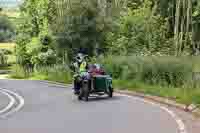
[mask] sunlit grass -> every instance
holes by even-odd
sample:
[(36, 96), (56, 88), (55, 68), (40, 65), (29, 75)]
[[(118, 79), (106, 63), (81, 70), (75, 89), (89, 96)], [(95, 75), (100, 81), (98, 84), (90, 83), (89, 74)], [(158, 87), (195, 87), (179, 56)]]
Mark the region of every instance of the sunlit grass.
[(6, 10), (0, 13), (3, 15), (5, 15), (12, 18), (18, 18), (20, 16), (20, 12), (14, 10), (12, 11), (13, 10), (6, 11)]
[(15, 43), (0, 43), (0, 49), (7, 49), (13, 51), (16, 45)]
[(16, 44), (14, 43), (0, 43), (0, 49), (6, 49), (12, 51), (12, 54), (11, 55), (7, 55), (8, 59), (8, 64), (15, 64), (16, 60), (16, 56), (14, 55), (14, 51)]

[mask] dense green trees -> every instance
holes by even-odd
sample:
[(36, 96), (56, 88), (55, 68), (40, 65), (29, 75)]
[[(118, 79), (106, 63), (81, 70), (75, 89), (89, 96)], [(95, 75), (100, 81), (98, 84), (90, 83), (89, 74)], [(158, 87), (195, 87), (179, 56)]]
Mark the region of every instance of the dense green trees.
[[(21, 7), (21, 17), (24, 19), (18, 27), (17, 52), (19, 62), (27, 62), (31, 64), (50, 64), (63, 61), (63, 63), (75, 53), (73, 52), (80, 48), (84, 48), (88, 49), (88, 54), (92, 56), (97, 55), (101, 52), (113, 54), (117, 54), (130, 55), (134, 54), (141, 55), (181, 55), (185, 54), (189, 55), (193, 54), (197, 54), (200, 48), (198, 34), (200, 31), (199, 25), (200, 21), (200, 2), (196, 0), (191, 1), (189, 0), (128, 0), (124, 1), (120, 0), (115, 0), (111, 1), (105, 0), (89, 0), (85, 1), (77, 0), (26, 0)], [(43, 40), (47, 40), (47, 45)]]
[[(126, 25), (130, 26), (126, 29), (137, 29), (138, 25), (144, 29), (142, 30), (143, 36), (142, 43), (141, 40), (133, 43), (131, 38), (137, 38), (137, 35), (139, 35), (142, 33), (136, 30), (136, 34), (128, 37), (123, 35), (121, 38), (117, 35), (114, 40), (113, 44), (120, 44), (123, 50), (130, 50), (131, 47), (125, 48), (126, 44), (131, 44), (131, 46), (136, 45), (140, 46), (144, 44), (145, 37), (148, 36), (147, 41), (149, 46), (154, 45), (153, 55), (157, 50), (162, 53), (164, 49), (164, 53), (176, 55), (193, 55), (198, 54), (199, 48), (199, 36), (198, 38), (199, 32), (199, 1), (195, 0), (191, 1), (192, 0), (145, 0), (137, 1), (137, 3), (133, 0), (128, 0), (128, 10), (125, 17), (133, 20), (132, 22), (129, 21)], [(122, 20), (120, 26), (127, 22)], [(159, 22), (156, 24), (155, 18), (159, 18), (157, 22)], [(145, 8), (148, 12), (141, 11)], [(147, 50), (152, 53), (152, 50), (148, 48)], [(140, 15), (135, 15), (139, 13), (137, 12), (141, 12)], [(145, 27), (148, 27), (147, 30), (145, 30)], [(119, 42), (115, 40), (118, 38)], [(159, 28), (160, 32), (157, 32)], [(129, 30), (128, 33), (132, 33)], [(154, 38), (152, 35), (150, 34), (154, 34)], [(135, 46), (132, 50), (135, 50)], [(122, 17), (124, 17), (124, 13), (123, 15)], [(168, 47), (166, 50), (166, 46)], [(151, 26), (154, 25), (154, 27)], [(150, 33), (147, 32), (150, 31)], [(147, 23), (142, 23), (145, 22)], [(154, 29), (152, 30), (149, 29)], [(153, 38), (153, 43), (152, 41)]]
[[(40, 38), (40, 36), (49, 36), (54, 43), (54, 50), (56, 50), (57, 58), (59, 62), (61, 58), (66, 63), (66, 56), (70, 58), (78, 48), (85, 48), (88, 54), (92, 56), (97, 55), (101, 52), (105, 52), (106, 46), (106, 36), (108, 31), (112, 30), (113, 23), (112, 21), (114, 16), (116, 16), (116, 8), (109, 6), (113, 2), (100, 1), (96, 1), (90, 0), (83, 2), (79, 0), (74, 1), (60, 0), (53, 1), (53, 0), (36, 1), (34, 0), (26, 0), (23, 4), (21, 8), (21, 16), (24, 20), (19, 26), (18, 33), (19, 37), (17, 42), (19, 47), (17, 51), (19, 59), (21, 60), (26, 62), (26, 59), (22, 59), (21, 52), (24, 56), (24, 52), (30, 57), (29, 61), (33, 61), (35, 57), (32, 56), (39, 56), (39, 53), (45, 51), (38, 51), (37, 54), (29, 53), (28, 47), (35, 47), (30, 45), (36, 43), (42, 43), (39, 41), (35, 41), (32, 44), (33, 38)], [(23, 53), (20, 49), (24, 46)], [(26, 36), (26, 39), (21, 39), (20, 36), (23, 38)], [(35, 61), (30, 63), (35, 64)]]
[(87, 53), (92, 56), (95, 55), (99, 54), (99, 52), (105, 52), (106, 46), (106, 38), (108, 31), (112, 30), (113, 28), (113, 20), (115, 15), (116, 17), (116, 11), (117, 6), (114, 7), (112, 1), (109, 2), (104, 0), (94, 1), (95, 0), (80, 1), (82, 0), (68, 1), (65, 0), (61, 1), (57, 0), (56, 4), (56, 8), (57, 12), (56, 18), (57, 22), (55, 27), (55, 25), (52, 25), (56, 28), (53, 31), (54, 32), (56, 37), (57, 37), (58, 43), (59, 48), (64, 50), (67, 51), (69, 56), (73, 55), (74, 49), (85, 48), (87, 49)]
[(53, 39), (51, 35), (51, 31), (49, 28), (51, 18), (52, 19), (48, 12), (51, 4), (49, 0), (43, 0), (39, 1), (35, 0), (26, 0), (21, 7), (20, 12), (21, 10), (21, 17), (23, 21), (18, 26), (18, 32), (16, 52), (17, 56), (17, 61), (22, 65), (27, 65), (31, 66), (36, 65), (46, 65), (55, 64), (56, 60), (55, 55), (56, 54), (55, 49), (55, 45)]
[(111, 51), (117, 54), (121, 54), (130, 55), (134, 54), (145, 55), (159, 54), (163, 53), (164, 54), (168, 54), (172, 52), (173, 51), (173, 47), (170, 43), (171, 42), (171, 38), (167, 38), (167, 24), (164, 18), (162, 18), (159, 14), (155, 14), (155, 9), (152, 9), (152, 2), (148, 1), (145, 1), (145, 2), (141, 4), (136, 8), (129, 8), (125, 15), (121, 15), (119, 25), (119, 30), (120, 31), (111, 33), (108, 37), (108, 43), (109, 41)]
[(13, 39), (13, 38), (15, 34), (15, 29), (13, 25), (10, 20), (9, 20), (7, 16), (3, 15), (2, 16), (0, 12), (0, 42), (7, 42)]

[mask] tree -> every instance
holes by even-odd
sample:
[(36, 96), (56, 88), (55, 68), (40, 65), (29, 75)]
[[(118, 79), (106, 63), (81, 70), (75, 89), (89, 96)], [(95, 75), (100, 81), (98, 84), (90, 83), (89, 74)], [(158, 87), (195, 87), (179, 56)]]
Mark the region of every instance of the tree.
[(148, 0), (145, 1), (145, 2), (138, 7), (127, 11), (126, 15), (122, 15), (121, 18), (119, 25), (119, 30), (116, 32), (112, 32), (108, 37), (108, 41), (110, 44), (110, 48), (113, 53), (118, 54), (123, 54), (128, 55), (133, 54), (137, 54), (141, 55), (146, 54), (154, 54), (158, 53), (167, 54), (172, 54), (169, 52), (173, 51), (173, 47), (174, 46), (170, 45), (171, 40), (167, 38), (167, 25), (165, 19), (164, 19), (159, 15), (155, 14), (155, 10), (152, 7), (152, 2)]
[(13, 37), (15, 32), (15, 29), (13, 25), (10, 20), (9, 20), (7, 16), (0, 16), (0, 42), (7, 42), (11, 40), (12, 40)]
[(57, 27), (53, 25), (53, 30), (56, 36), (59, 43), (59, 48), (63, 50), (64, 54), (66, 49), (69, 55), (73, 54), (74, 49), (84, 48), (88, 49), (88, 54), (92, 56), (98, 54), (98, 49), (104, 50), (106, 44), (105, 42), (105, 38), (107, 31), (108, 31), (112, 28), (112, 24), (113, 16), (116, 16), (116, 10), (117, 9), (112, 6), (111, 6), (113, 1), (108, 2), (104, 0), (91, 0), (83, 1), (79, 0), (69, 1), (63, 0), (61, 1), (57, 0), (56, 4), (57, 10), (56, 12), (58, 17), (57, 16), (56, 23)]
[(200, 41), (199, 37), (200, 31), (200, 2), (198, 0), (194, 0), (193, 3), (193, 16), (192, 14), (193, 20), (193, 31), (192, 42), (193, 40), (191, 47), (193, 56), (194, 55), (199, 55), (200, 53)]
[[(26, 0), (22, 5), (20, 8), (21, 17), (23, 21), (18, 25), (18, 32), (16, 52), (18, 61), (19, 64), (23, 65), (23, 66), (28, 64), (30, 66), (34, 65), (47, 64), (45, 65), (55, 64), (56, 62), (54, 56), (55, 58), (55, 53), (54, 49), (55, 49), (53, 38), (49, 26), (52, 22), (51, 21), (53, 18), (52, 14), (48, 13), (52, 8), (51, 1), (47, 0)], [(54, 58), (53, 60), (52, 62), (52, 58)]]

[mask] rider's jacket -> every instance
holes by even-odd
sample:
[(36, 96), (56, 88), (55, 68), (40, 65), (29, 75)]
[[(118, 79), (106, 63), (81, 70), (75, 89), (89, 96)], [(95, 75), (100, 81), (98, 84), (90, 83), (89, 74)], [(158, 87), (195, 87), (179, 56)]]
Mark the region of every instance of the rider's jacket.
[(86, 71), (87, 64), (84, 60), (80, 65), (79, 70), (79, 72), (86, 72), (87, 70)]

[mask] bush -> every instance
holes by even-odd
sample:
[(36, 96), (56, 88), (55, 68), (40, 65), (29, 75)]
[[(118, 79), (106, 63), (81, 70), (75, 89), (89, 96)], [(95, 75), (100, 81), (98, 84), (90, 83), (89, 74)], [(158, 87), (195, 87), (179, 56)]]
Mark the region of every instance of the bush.
[(174, 54), (174, 49), (173, 45), (171, 45), (173, 42), (173, 38), (168, 38), (167, 33), (168, 25), (165, 19), (161, 16), (152, 12), (151, 2), (149, 1), (143, 1), (143, 4), (137, 9), (131, 10), (127, 10), (126, 13), (121, 16), (119, 22), (119, 27), (117, 32), (111, 32), (107, 37), (107, 43), (110, 47), (110, 52), (115, 55), (119, 54), (128, 55), (134, 53), (138, 55), (151, 55), (160, 54), (169, 55)]
[(4, 16), (0, 16), (0, 42), (7, 42), (11, 40), (14, 35), (15, 32), (13, 31), (15, 30), (13, 25), (8, 18), (9, 17)]
[(55, 50), (53, 46), (55, 45), (51, 35), (45, 34), (44, 35), (42, 33), (40, 37), (36, 37), (32, 38), (31, 42), (27, 44), (26, 49), (27, 49), (27, 53), (31, 56), (31, 63), (35, 65), (52, 65), (56, 63), (56, 54)]
[(30, 68), (24, 67), (20, 65), (14, 65), (12, 68), (12, 73), (9, 75), (13, 78), (20, 79), (25, 79), (23, 78), (30, 79), (43, 80), (47, 80), (59, 82), (66, 83), (70, 83), (72, 79), (71, 76), (71, 72), (68, 66), (59, 65), (45, 66), (38, 66), (33, 69), (35, 70), (33, 70)]
[(7, 49), (0, 49), (0, 66), (7, 66), (15, 63), (15, 59), (14, 56), (11, 55), (12, 53), (13, 52)]
[(12, 53), (12, 51), (7, 49), (0, 49), (0, 53), (4, 54), (5, 55), (11, 55)]
[(34, 70), (33, 78), (36, 79), (47, 80), (60, 82), (64, 83), (68, 83), (71, 82), (71, 75), (70, 70), (67, 66), (59, 65), (54, 65), (50, 66), (37, 66)]
[(12, 78), (19, 79), (23, 79), (28, 78), (30, 73), (28, 74), (25, 68), (20, 65), (13, 65), (11, 69), (12, 69), (12, 73), (11, 71), (10, 76)]
[(0, 50), (0, 65), (7, 65), (8, 63), (8, 58), (4, 51), (2, 50)]
[(136, 81), (147, 83), (152, 85), (171, 86), (178, 87), (182, 87), (192, 79), (192, 64), (189, 59), (181, 57), (180, 58), (172, 57), (155, 57), (151, 56), (147, 57), (131, 56), (118, 57), (114, 56), (107, 56), (109, 57), (99, 59), (103, 65), (104, 64), (106, 70), (113, 75), (113, 78), (121, 80)]
[(27, 64), (31, 64), (31, 56), (27, 53), (27, 49), (26, 46), (29, 42), (30, 44), (31, 38), (29, 35), (25, 34), (20, 34), (17, 36), (16, 45), (16, 51), (15, 51), (16, 53), (17, 63), (23, 66), (25, 66)]

